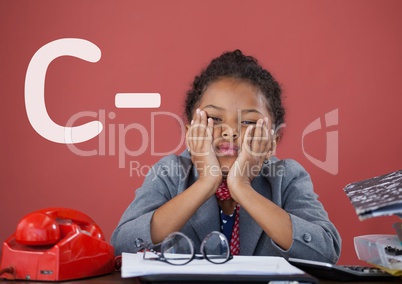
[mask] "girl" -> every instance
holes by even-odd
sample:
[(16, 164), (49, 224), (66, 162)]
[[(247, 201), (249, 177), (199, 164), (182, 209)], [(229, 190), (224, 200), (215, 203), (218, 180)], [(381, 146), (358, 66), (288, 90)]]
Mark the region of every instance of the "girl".
[(185, 109), (188, 121), (186, 137), (188, 149), (179, 156), (170, 155), (161, 159), (147, 175), (142, 187), (137, 190), (135, 199), (126, 210), (112, 236), (112, 240), (117, 256), (123, 252), (136, 252), (134, 241), (138, 237), (146, 242), (154, 244), (160, 243), (170, 233), (180, 231), (193, 240), (196, 251), (206, 235), (212, 231), (221, 231), (229, 238), (231, 254), (250, 255), (266, 255), (301, 258), (335, 263), (340, 256), (341, 239), (314, 191), (308, 174), (295, 160), (280, 160), (273, 156), (277, 142), (281, 135), (285, 112), (282, 103), (280, 86), (267, 70), (263, 69), (254, 57), (243, 55), (240, 50), (224, 53), (209, 64), (194, 81), (191, 88), (187, 93)]

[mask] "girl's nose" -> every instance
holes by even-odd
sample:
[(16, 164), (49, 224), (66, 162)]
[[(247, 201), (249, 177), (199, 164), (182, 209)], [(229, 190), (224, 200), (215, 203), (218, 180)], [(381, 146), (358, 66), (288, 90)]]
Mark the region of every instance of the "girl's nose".
[(222, 132), (222, 134), (221, 134), (224, 139), (230, 140), (234, 140), (238, 138), (239, 136), (239, 134), (237, 128), (233, 128), (227, 125), (228, 126), (223, 127)]

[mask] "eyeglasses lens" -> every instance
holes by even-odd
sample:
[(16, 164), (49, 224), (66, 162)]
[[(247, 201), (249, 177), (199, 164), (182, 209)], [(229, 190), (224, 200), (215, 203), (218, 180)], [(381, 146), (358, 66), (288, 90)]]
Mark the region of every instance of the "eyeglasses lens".
[(194, 249), (192, 244), (190, 240), (185, 236), (181, 234), (175, 233), (177, 234), (172, 234), (167, 237), (162, 244), (161, 251), (162, 249), (162, 254), (166, 261), (171, 264), (178, 265), (182, 265), (188, 263), (192, 258), (194, 254)]
[(227, 240), (225, 236), (222, 234), (218, 232), (213, 232), (207, 236), (203, 243), (202, 249), (205, 256), (208, 260), (214, 263), (220, 264), (225, 262), (229, 259), (230, 251), (229, 245)]

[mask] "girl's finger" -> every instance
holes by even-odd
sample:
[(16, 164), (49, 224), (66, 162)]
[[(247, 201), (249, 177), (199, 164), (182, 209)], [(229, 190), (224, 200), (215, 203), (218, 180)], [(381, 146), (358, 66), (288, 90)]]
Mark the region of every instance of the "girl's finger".
[(258, 119), (255, 128), (254, 133), (252, 137), (251, 145), (251, 149), (253, 153), (253, 156), (258, 156), (260, 152), (261, 145), (262, 139), (261, 140), (262, 134), (262, 127), (263, 121), (262, 119)]
[(214, 128), (214, 122), (212, 118), (208, 118), (207, 123), (208, 136), (211, 140), (212, 143)]
[(191, 154), (191, 148), (193, 147), (192, 138), (191, 140), (192, 135), (194, 120), (191, 120), (190, 125), (187, 131), (186, 132), (186, 144), (187, 148)]
[(200, 130), (200, 109), (197, 108), (196, 110), (194, 122), (192, 128), (192, 137), (193, 145), (195, 149), (198, 149), (199, 142)]
[(208, 137), (207, 126), (207, 116), (205, 112), (201, 110), (199, 114), (200, 116), (200, 123), (199, 136), (201, 140), (199, 140), (203, 143), (201, 144), (204, 145), (205, 139), (206, 138)]
[(261, 139), (262, 139), (261, 144), (261, 150), (260, 152), (262, 156), (265, 156), (267, 154), (271, 147), (271, 142), (272, 142), (271, 138), (270, 133), (269, 121), (267, 117), (264, 117), (262, 126), (262, 130)]
[(242, 147), (242, 151), (246, 151), (248, 155), (249, 154), (252, 155), (251, 142), (252, 144), (252, 138), (255, 126), (251, 125), (249, 125), (246, 130), (245, 132), (244, 139)]
[(200, 114), (200, 121), (199, 138), (198, 136), (199, 142), (199, 146), (204, 154), (208, 154), (211, 137), (210, 139), (210, 133), (208, 127), (208, 121), (207, 116), (205, 111), (200, 111), (199, 116)]

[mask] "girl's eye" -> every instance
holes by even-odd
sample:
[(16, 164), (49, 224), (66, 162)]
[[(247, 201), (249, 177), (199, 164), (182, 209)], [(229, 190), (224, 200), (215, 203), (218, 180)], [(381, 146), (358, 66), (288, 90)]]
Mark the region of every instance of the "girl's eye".
[(256, 121), (241, 121), (241, 124), (244, 125), (255, 125), (256, 123)]
[(219, 123), (222, 122), (222, 119), (218, 118), (219, 117), (208, 116), (208, 118), (211, 118), (215, 123)]

